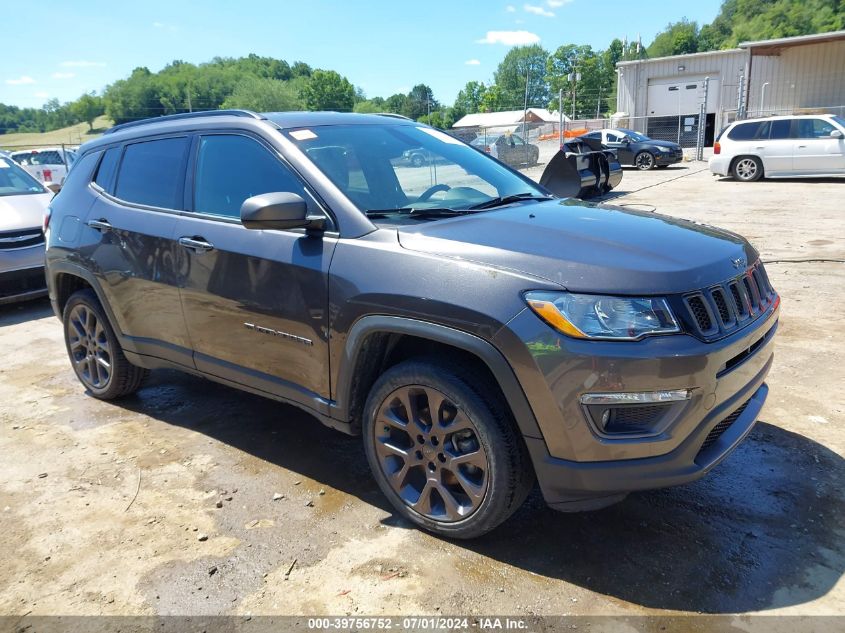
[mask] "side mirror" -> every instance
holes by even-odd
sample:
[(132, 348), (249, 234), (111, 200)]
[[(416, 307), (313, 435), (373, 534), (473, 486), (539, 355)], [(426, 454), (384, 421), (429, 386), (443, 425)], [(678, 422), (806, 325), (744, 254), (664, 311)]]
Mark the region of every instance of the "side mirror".
[(247, 229), (281, 229), (306, 228), (321, 231), (324, 227), (325, 219), (322, 215), (318, 216), (308, 216), (306, 202), (302, 197), (294, 193), (286, 192), (272, 192), (250, 197), (244, 201), (240, 209), (241, 222)]
[(838, 130), (834, 130), (830, 133), (830, 137), (833, 138), (840, 139), (844, 136), (842, 131)]

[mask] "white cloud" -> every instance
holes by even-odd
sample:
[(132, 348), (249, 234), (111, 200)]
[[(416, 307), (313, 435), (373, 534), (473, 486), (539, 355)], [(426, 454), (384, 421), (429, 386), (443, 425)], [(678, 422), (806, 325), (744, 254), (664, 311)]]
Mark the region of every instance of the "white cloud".
[(556, 8), (560, 7), (573, 1), (574, 0), (547, 0), (547, 4), (551, 7)]
[(476, 66), (480, 65), (481, 63), (479, 60), (475, 59), (470, 59), (465, 62), (465, 65)]
[(37, 98), (45, 99), (49, 97), (50, 96), (48, 92), (43, 91), (39, 91), (34, 93), (34, 96)]
[(509, 13), (513, 13), (516, 12), (516, 7), (512, 5), (507, 5), (505, 10)]
[(13, 79), (7, 79), (4, 83), (11, 85), (20, 85), (33, 84), (37, 82), (34, 79), (28, 76), (23, 76)]
[(546, 17), (553, 17), (556, 15), (552, 12), (547, 10), (544, 7), (536, 5), (526, 4), (523, 7), (526, 12)]
[(152, 26), (158, 29), (167, 30), (173, 32), (179, 29), (174, 25), (158, 21), (152, 22)]
[(98, 67), (105, 67), (107, 63), (103, 62), (99, 62), (84, 60), (77, 60), (75, 61), (65, 61), (61, 62), (60, 66), (65, 67), (75, 67), (79, 68)]
[(77, 75), (72, 72), (55, 72), (51, 75), (53, 79), (69, 79), (73, 78)]
[(477, 40), (477, 43), (486, 44), (502, 44), (507, 46), (511, 46), (535, 44), (540, 42), (540, 37), (533, 33), (522, 30), (514, 31), (488, 31), (483, 39)]

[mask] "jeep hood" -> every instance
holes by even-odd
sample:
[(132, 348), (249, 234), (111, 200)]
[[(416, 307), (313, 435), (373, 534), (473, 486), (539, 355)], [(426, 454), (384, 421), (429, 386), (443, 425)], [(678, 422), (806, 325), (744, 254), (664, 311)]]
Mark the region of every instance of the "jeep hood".
[(44, 214), (53, 196), (52, 192), (41, 194), (29, 194), (0, 196), (0, 232), (28, 229), (42, 226)]
[(472, 215), (435, 221), (398, 230), (400, 244), (406, 249), (473, 262), (504, 270), (516, 271), (555, 283), (571, 291), (628, 294), (667, 294), (695, 290), (736, 276), (757, 260), (758, 254), (742, 237), (723, 230), (657, 214), (611, 207), (600, 207), (572, 199), (522, 203)]

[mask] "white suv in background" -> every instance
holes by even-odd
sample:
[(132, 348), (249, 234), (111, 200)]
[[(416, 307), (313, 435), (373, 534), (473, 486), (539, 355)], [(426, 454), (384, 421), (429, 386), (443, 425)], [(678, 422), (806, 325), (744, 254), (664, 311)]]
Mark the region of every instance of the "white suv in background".
[(722, 176), (732, 176), (737, 180), (749, 182), (763, 177), (772, 178), (791, 178), (845, 176), (845, 119), (839, 116), (825, 114), (821, 115), (779, 116), (736, 121), (723, 130), (714, 144), (714, 155), (708, 160), (711, 173)]

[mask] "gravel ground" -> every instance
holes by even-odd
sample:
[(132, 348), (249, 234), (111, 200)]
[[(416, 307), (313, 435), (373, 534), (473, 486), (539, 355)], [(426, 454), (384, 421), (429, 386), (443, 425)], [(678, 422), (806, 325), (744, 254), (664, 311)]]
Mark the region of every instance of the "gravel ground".
[(737, 183), (712, 177), (701, 162), (647, 173), (626, 169), (623, 184), (608, 200), (721, 226), (746, 234), (763, 254), (772, 282), (782, 295), (782, 318), (769, 398), (756, 429), (735, 453), (703, 480), (683, 487), (631, 495), (623, 503), (599, 512), (565, 516), (545, 508), (537, 491), (513, 518), (489, 536), (470, 542), (451, 542), (417, 531), (394, 516), (368, 473), (359, 440), (328, 430), (299, 410), (170, 371), (156, 371), (138, 395), (118, 403), (103, 403), (85, 395), (68, 365), (58, 323), (45, 301), (0, 307), (0, 533), (0, 614), (487, 614), (657, 614), (702, 613), (837, 614), (845, 613), (845, 467), (845, 336), (845, 315), (833, 310), (845, 292), (845, 264), (783, 260), (845, 258), (844, 181)]

